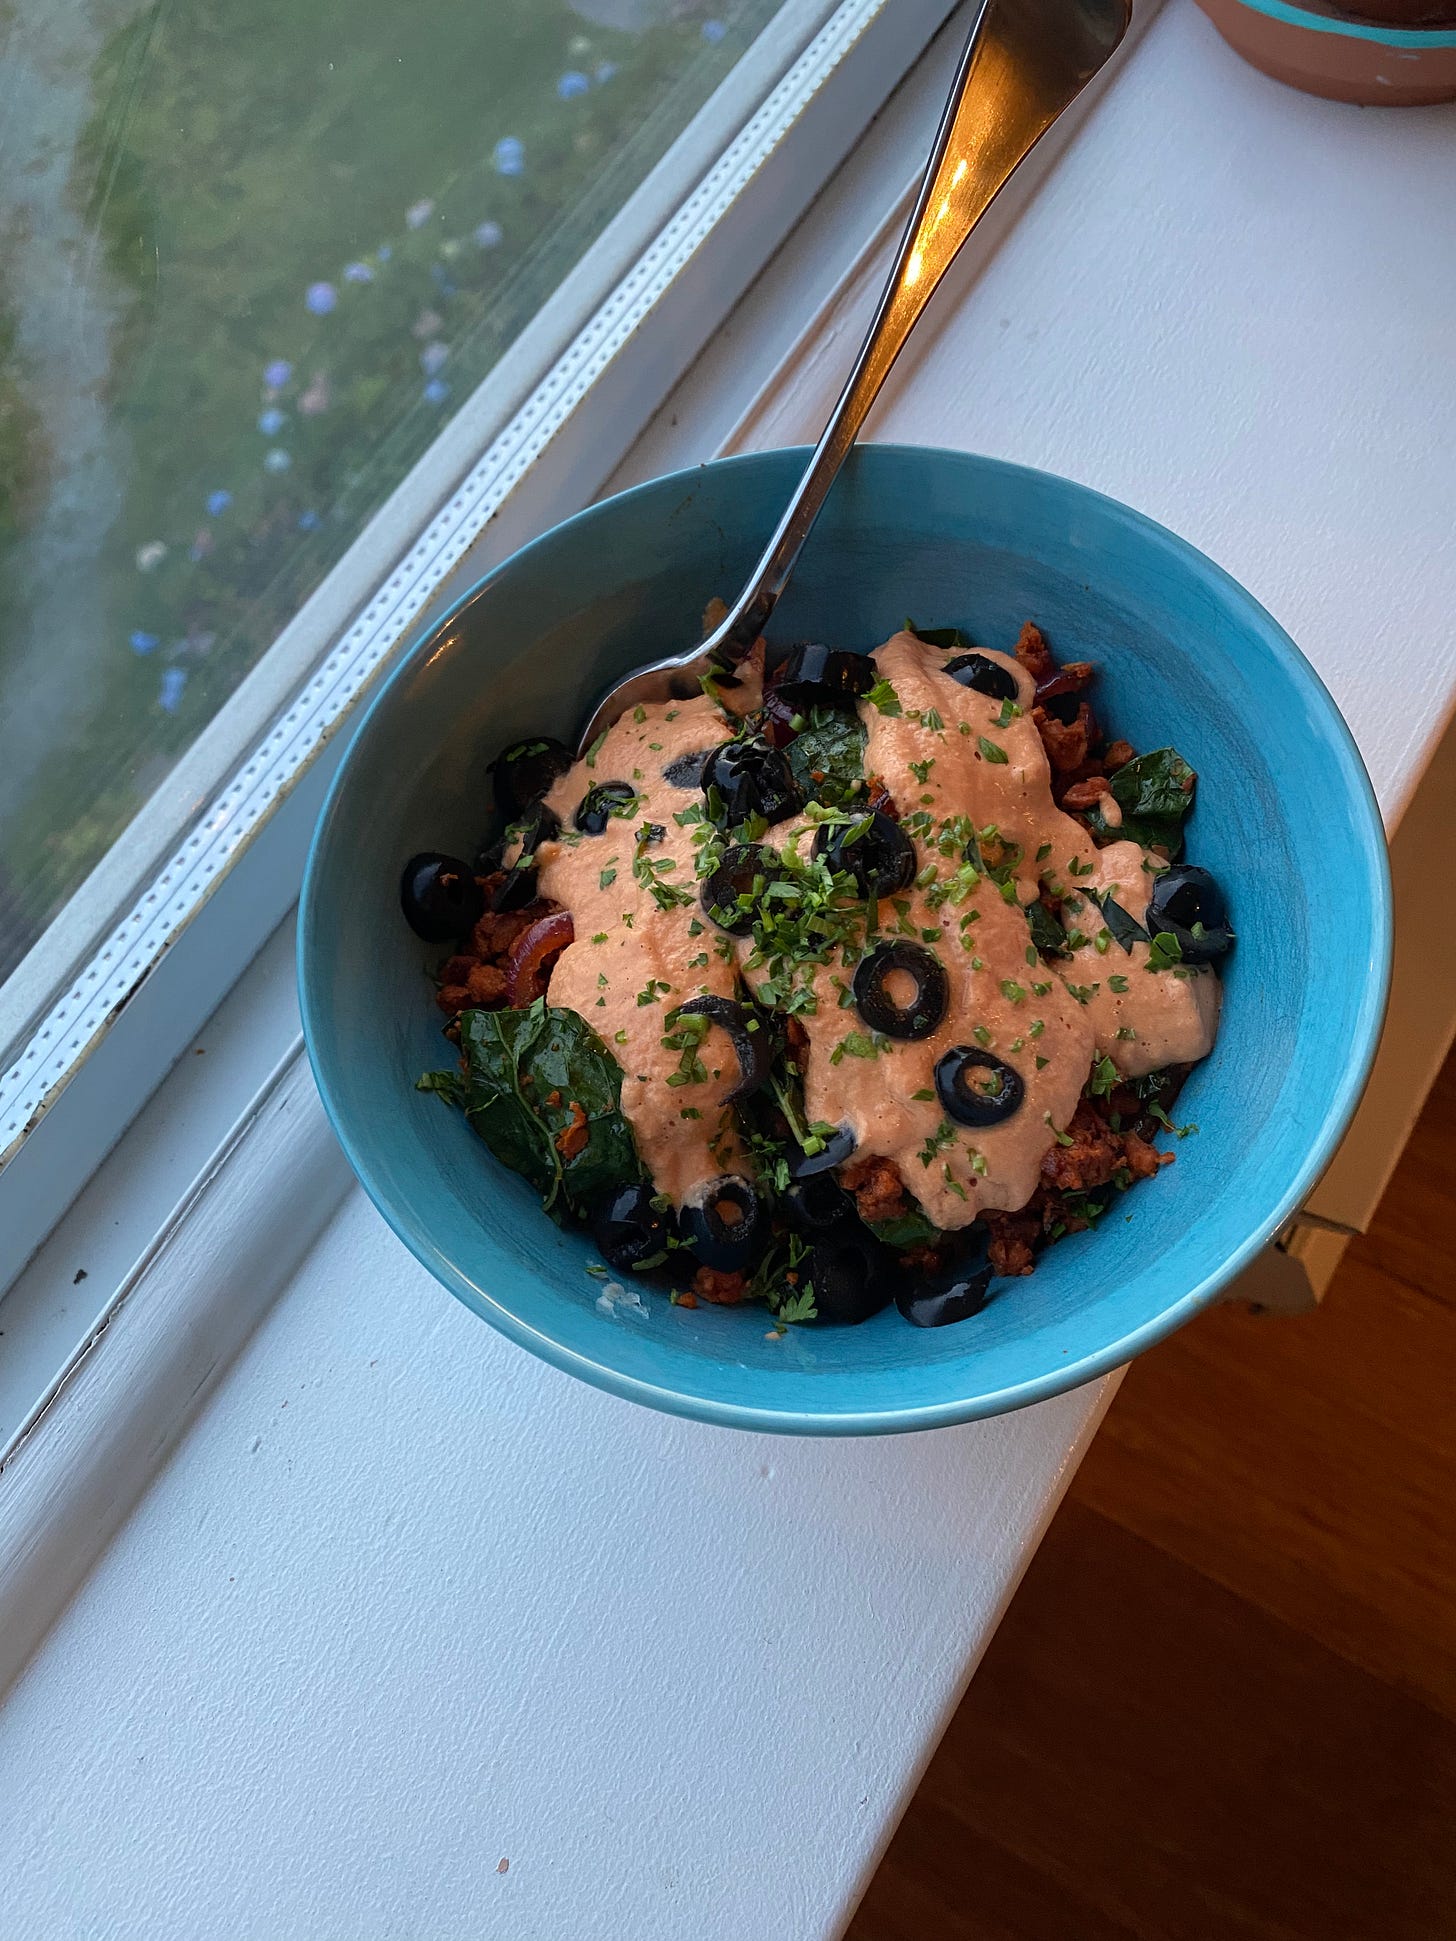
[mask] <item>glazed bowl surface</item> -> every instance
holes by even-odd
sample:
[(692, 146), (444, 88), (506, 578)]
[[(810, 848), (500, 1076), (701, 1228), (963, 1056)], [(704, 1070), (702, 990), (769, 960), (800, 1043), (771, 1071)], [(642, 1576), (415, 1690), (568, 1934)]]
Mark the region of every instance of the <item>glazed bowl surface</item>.
[(491, 829), (489, 763), (504, 744), (534, 732), (570, 739), (605, 685), (634, 665), (697, 637), (704, 603), (743, 582), (807, 455), (790, 449), (719, 461), (609, 499), (542, 536), (494, 571), (408, 652), (372, 702), (337, 773), (314, 839), (301, 904), (298, 965), (307, 1047), (329, 1117), (364, 1188), (405, 1244), (455, 1296), (519, 1344), (594, 1384), (640, 1402), (720, 1424), (807, 1434), (911, 1431), (998, 1413), (1057, 1393), (1117, 1367), (1195, 1314), (1248, 1263), (1303, 1200), (1332, 1154), (1362, 1092), (1383, 1018), (1390, 953), (1389, 885), (1381, 821), (1356, 747), (1324, 685), (1270, 615), (1212, 561), (1139, 513), (1065, 480), (966, 453), (871, 445), (852, 454), (769, 629), (770, 644), (812, 639), (867, 650), (905, 623), (958, 624), (987, 646), (1010, 648), (1024, 619), (1037, 620), (1059, 657), (1097, 663), (1096, 706), (1109, 731), (1145, 750), (1173, 743), (1200, 773), (1187, 850), (1225, 885), (1236, 929), (1217, 1047), (1184, 1088), (1177, 1115), (1199, 1130), (1176, 1143), (1176, 1161), (1097, 1228), (1051, 1247), (1030, 1278), (1001, 1281), (981, 1316), (937, 1331), (909, 1327), (892, 1307), (859, 1328), (773, 1327), (762, 1307), (682, 1309), (642, 1282), (635, 1302), (605, 1296), (588, 1235), (555, 1227), (524, 1180), (500, 1166), (460, 1115), (413, 1086), (418, 1074), (449, 1061), (429, 978), (440, 951), (418, 941), (401, 919), (397, 889), (404, 859), (427, 848), (471, 855)]
[(1357, 105), (1393, 107), (1431, 105), (1456, 100), (1456, 0), (1356, 0), (1356, 4), (1338, 7), (1328, 0), (1196, 0), (1223, 38), (1244, 58), (1272, 78), (1305, 92)]

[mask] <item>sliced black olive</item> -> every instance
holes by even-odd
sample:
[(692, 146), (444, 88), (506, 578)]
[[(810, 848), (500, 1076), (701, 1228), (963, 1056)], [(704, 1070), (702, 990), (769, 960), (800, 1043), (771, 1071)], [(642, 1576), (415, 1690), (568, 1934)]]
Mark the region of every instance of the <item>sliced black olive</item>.
[(864, 655), (829, 648), (820, 644), (804, 644), (791, 649), (777, 676), (775, 691), (799, 711), (816, 706), (844, 708), (853, 706), (857, 698), (868, 691), (877, 678), (874, 664)]
[(664, 824), (655, 822), (645, 822), (639, 834), (639, 841), (645, 845), (654, 845), (662, 842), (666, 835), (666, 829)]
[(1011, 671), (981, 652), (972, 652), (956, 656), (944, 664), (942, 671), (962, 685), (998, 700), (1017, 700), (1019, 689), (1014, 675)]
[(983, 1128), (1001, 1123), (1019, 1110), (1024, 1098), (1024, 1082), (1016, 1070), (994, 1055), (975, 1046), (957, 1046), (946, 1051), (937, 1062), (934, 1075), (936, 1093), (946, 1113), (960, 1124)]
[(846, 1125), (833, 1130), (820, 1151), (809, 1153), (798, 1147), (792, 1150), (788, 1159), (788, 1169), (792, 1180), (804, 1180), (826, 1172), (842, 1164), (852, 1156), (856, 1146), (856, 1140), (852, 1129)]
[(832, 870), (850, 874), (862, 895), (882, 898), (908, 887), (915, 877), (917, 865), (914, 844), (895, 820), (878, 809), (850, 823), (821, 824), (813, 842), (813, 855), (826, 857)]
[(503, 881), (490, 896), (490, 909), (501, 912), (520, 908), (533, 900), (537, 893), (536, 852), (542, 843), (556, 838), (560, 831), (560, 819), (543, 801), (531, 804), (506, 833), (501, 846), (501, 856), (514, 843), (520, 843), (515, 863), (507, 870)]
[(573, 755), (560, 741), (548, 737), (533, 737), (510, 745), (490, 764), (487, 772), (492, 774), (497, 805), (504, 815), (514, 818), (523, 809), (546, 794), (555, 780), (573, 766)]
[(1147, 927), (1150, 933), (1168, 932), (1175, 936), (1181, 948), (1183, 961), (1189, 964), (1206, 964), (1225, 954), (1235, 941), (1222, 891), (1208, 870), (1193, 865), (1175, 865), (1156, 879), (1147, 908)]
[(1101, 906), (1105, 923), (1114, 941), (1118, 943), (1124, 951), (1130, 953), (1134, 942), (1149, 942), (1147, 931), (1119, 904), (1109, 895), (1102, 899)]
[(504, 832), (490, 843), (482, 847), (476, 854), (473, 866), (475, 874), (479, 876), (488, 876), (501, 870), (509, 836)]
[(507, 872), (502, 882), (490, 895), (490, 907), (493, 912), (501, 913), (520, 909), (535, 900), (537, 893), (537, 873), (534, 866), (521, 862)]
[(1082, 703), (1082, 695), (1078, 692), (1044, 696), (1038, 703), (1049, 717), (1064, 725), (1071, 726), (1078, 720)]
[(716, 788), (722, 800), (727, 822), (730, 828), (758, 815), (771, 827), (796, 812), (804, 802), (786, 755), (759, 735), (749, 735), (719, 745), (701, 771), (703, 789)]
[(679, 756), (665, 766), (662, 771), (663, 777), (671, 786), (686, 790), (698, 790), (703, 786), (702, 777), (705, 765), (714, 752), (714, 747), (689, 752)]
[(724, 1030), (730, 1038), (740, 1074), (738, 1081), (724, 1097), (730, 1102), (746, 1098), (761, 1087), (768, 1075), (772, 1052), (769, 1030), (737, 1001), (718, 995), (706, 994), (688, 1000), (668, 1015), (666, 1023), (670, 1032), (675, 1019), (684, 1016), (703, 1016)]
[(670, 1242), (675, 1236), (675, 1223), (671, 1209), (658, 1206), (651, 1185), (633, 1184), (620, 1187), (596, 1207), (591, 1220), (592, 1235), (607, 1264), (618, 1271), (640, 1271), (659, 1264), (667, 1257)]
[(914, 1325), (927, 1328), (957, 1323), (978, 1313), (985, 1307), (993, 1271), (987, 1257), (987, 1237), (980, 1227), (969, 1230), (970, 1247), (950, 1265), (898, 1291), (895, 1298), (900, 1314)]
[(893, 1257), (871, 1234), (848, 1227), (831, 1233), (813, 1246), (803, 1271), (812, 1288), (817, 1317), (821, 1321), (849, 1326), (863, 1322), (888, 1305), (893, 1295)]
[[(930, 1035), (943, 1020), (948, 1002), (948, 977), (938, 958), (918, 943), (897, 940), (881, 944), (857, 966), (853, 982), (854, 998), (862, 1018), (869, 1027), (897, 1040), (917, 1040)], [(891, 992), (890, 979), (898, 974), (906, 975), (913, 983), (913, 993), (907, 1003), (898, 1003)]]
[(519, 835), (522, 845), (522, 855), (534, 855), (543, 842), (554, 840), (560, 833), (561, 825), (559, 816), (542, 801), (529, 806), (512, 826)]
[(748, 935), (752, 930), (759, 902), (768, 883), (783, 876), (785, 872), (774, 853), (754, 845), (733, 845), (725, 851), (718, 867), (705, 881), (700, 896), (702, 908), (715, 925), (733, 935)]
[(450, 941), (468, 933), (485, 910), (485, 898), (473, 872), (465, 861), (441, 853), (429, 852), (412, 856), (402, 872), (400, 895), (404, 916), (416, 934), (430, 942)]
[(819, 1172), (793, 1181), (780, 1197), (780, 1206), (788, 1221), (802, 1233), (817, 1237), (858, 1219), (856, 1205), (847, 1192), (827, 1173)]
[(610, 780), (593, 784), (577, 807), (573, 819), (576, 829), (587, 835), (602, 835), (613, 817), (630, 816), (638, 799), (638, 791), (630, 781)]
[(725, 1273), (750, 1269), (763, 1253), (769, 1237), (769, 1223), (760, 1196), (751, 1182), (739, 1175), (725, 1175), (710, 1183), (700, 1200), (683, 1206), (679, 1221), (682, 1237), (700, 1263)]

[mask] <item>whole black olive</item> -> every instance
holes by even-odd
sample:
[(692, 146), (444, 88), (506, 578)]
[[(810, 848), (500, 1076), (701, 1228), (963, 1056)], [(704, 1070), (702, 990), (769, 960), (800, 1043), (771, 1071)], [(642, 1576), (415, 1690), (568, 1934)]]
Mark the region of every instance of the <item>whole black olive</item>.
[(1222, 891), (1208, 870), (1192, 865), (1174, 865), (1157, 878), (1149, 900), (1146, 922), (1149, 933), (1168, 932), (1177, 938), (1185, 964), (1206, 964), (1227, 953), (1235, 941)]
[(402, 872), (400, 894), (404, 916), (416, 934), (430, 942), (450, 941), (468, 933), (485, 910), (485, 897), (469, 865), (459, 859), (433, 851), (412, 856)]
[(979, 651), (955, 656), (944, 664), (942, 671), (962, 685), (995, 699), (1017, 701), (1019, 690), (1014, 674), (1007, 668)]
[(604, 833), (612, 817), (631, 816), (638, 799), (638, 791), (630, 781), (611, 780), (593, 784), (577, 807), (573, 819), (576, 830), (594, 836)]
[(518, 856), (490, 897), (491, 910), (501, 912), (521, 908), (534, 899), (537, 893), (536, 852), (542, 843), (555, 839), (560, 831), (560, 819), (543, 801), (531, 805), (506, 833), (501, 854), (514, 843), (519, 842)]
[(762, 1254), (769, 1238), (769, 1222), (755, 1185), (739, 1175), (724, 1175), (710, 1183), (700, 1198), (683, 1206), (679, 1218), (681, 1236), (701, 1264), (723, 1272), (751, 1270)]
[(703, 787), (702, 776), (704, 767), (715, 750), (709, 748), (688, 752), (675, 758), (662, 769), (663, 779), (676, 788), (695, 791)]
[(786, 756), (761, 736), (751, 734), (719, 745), (702, 770), (702, 788), (716, 788), (723, 802), (727, 823), (731, 828), (757, 815), (770, 827), (795, 813), (804, 802)]
[[(947, 1007), (949, 984), (946, 972), (932, 952), (917, 943), (897, 940), (880, 944), (854, 971), (853, 994), (862, 1019), (872, 1029), (899, 1040), (916, 1040), (929, 1036), (942, 1021)], [(897, 1002), (891, 991), (890, 980), (900, 974), (910, 979), (914, 990), (908, 1002)]]
[(850, 874), (862, 895), (882, 898), (908, 887), (915, 877), (917, 865), (914, 843), (893, 818), (877, 810), (850, 823), (820, 824), (813, 843), (813, 855), (826, 857), (832, 870)]
[(518, 910), (535, 900), (537, 893), (537, 873), (533, 865), (519, 863), (506, 873), (503, 880), (492, 893), (489, 900), (491, 911), (501, 913)]
[(866, 1231), (846, 1226), (822, 1238), (813, 1246), (802, 1271), (811, 1287), (819, 1321), (850, 1326), (863, 1322), (888, 1305), (893, 1295), (894, 1259), (887, 1249)]
[(670, 1207), (665, 1210), (656, 1205), (652, 1186), (638, 1183), (621, 1186), (598, 1205), (592, 1214), (591, 1229), (596, 1244), (609, 1266), (620, 1271), (638, 1271), (660, 1264), (667, 1256), (676, 1226)]
[(903, 1317), (918, 1327), (929, 1328), (956, 1323), (977, 1314), (986, 1304), (992, 1271), (987, 1255), (987, 1235), (979, 1225), (968, 1232), (968, 1245), (950, 1265), (897, 1291), (896, 1304)]
[(733, 935), (747, 936), (753, 928), (759, 902), (768, 883), (783, 876), (785, 872), (774, 853), (754, 845), (733, 845), (725, 851), (718, 866), (704, 882), (700, 897), (704, 911), (715, 925)]
[(848, 708), (873, 685), (877, 676), (874, 665), (865, 655), (832, 649), (820, 644), (804, 644), (791, 649), (774, 682), (774, 691), (798, 711), (813, 707)]
[(857, 1208), (849, 1195), (829, 1174), (821, 1172), (794, 1180), (780, 1197), (780, 1206), (786, 1218), (799, 1232), (818, 1237), (857, 1219)]
[(792, 1180), (804, 1180), (828, 1171), (842, 1164), (851, 1157), (856, 1147), (856, 1140), (852, 1128), (847, 1125), (834, 1129), (820, 1150), (811, 1154), (798, 1147), (793, 1148), (788, 1159), (788, 1169)]
[(964, 1125), (982, 1128), (1002, 1123), (1019, 1109), (1024, 1099), (1024, 1082), (1016, 1070), (994, 1055), (975, 1046), (957, 1046), (946, 1051), (937, 1062), (934, 1075), (936, 1094), (949, 1117)]
[(555, 780), (573, 766), (574, 757), (562, 743), (550, 737), (533, 737), (510, 745), (490, 764), (487, 772), (492, 774), (497, 805), (504, 816), (515, 817), (523, 809), (546, 794)]
[(957, 1323), (978, 1314), (986, 1305), (991, 1272), (988, 1266), (975, 1273), (960, 1277), (941, 1287), (918, 1286), (896, 1295), (896, 1302), (901, 1314), (914, 1325), (927, 1328)]
[(767, 1078), (772, 1054), (769, 1030), (736, 1001), (719, 995), (706, 994), (688, 1000), (667, 1015), (665, 1022), (670, 1033), (676, 1019), (683, 1016), (703, 1016), (724, 1030), (730, 1038), (740, 1078), (724, 1098), (729, 1102), (746, 1098), (759, 1089)]

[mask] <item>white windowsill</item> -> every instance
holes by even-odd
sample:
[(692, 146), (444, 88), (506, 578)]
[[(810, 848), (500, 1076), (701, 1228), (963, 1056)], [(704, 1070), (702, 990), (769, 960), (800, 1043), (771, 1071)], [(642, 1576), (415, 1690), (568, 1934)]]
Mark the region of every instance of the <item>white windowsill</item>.
[[(748, 1437), (657, 1417), (576, 1385), (483, 1329), (409, 1261), (356, 1191), (328, 1218), (342, 1175), (300, 1115), (277, 1138), (298, 1189), (270, 1228), (233, 1235), (250, 1285), (261, 1289), (268, 1242), (287, 1253), (316, 1216), (324, 1232), (0, 1711), (0, 1757), (28, 1778), (0, 1836), (9, 1930), (27, 1941), (115, 1927), (154, 1938), (237, 1931), (299, 1934), (778, 1936), (826, 1941), (842, 1924), (1111, 1393), (1110, 1381), (1016, 1417), (935, 1435), (851, 1445)], [(1392, 824), (1420, 779), (1456, 690), (1456, 564), (1443, 544), (1456, 426), (1446, 343), (1456, 219), (1412, 186), (1435, 181), (1452, 124), (1441, 112), (1367, 116), (1290, 95), (1238, 65), (1184, 0), (1175, 0), (977, 286), (947, 291), (875, 416), (876, 435), (986, 449), (1070, 473), (1135, 502), (1214, 552), (1289, 624), (1347, 709)], [(844, 366), (873, 274), (850, 275), (825, 314), (826, 335), (760, 392), (747, 344), (807, 307), (792, 263), (776, 263), (628, 460), (637, 476), (694, 459), (724, 439), (782, 443), (810, 432)], [(823, 299), (851, 266), (849, 192), (892, 206), (912, 143), (881, 126), (791, 249)], [(251, 988), (260, 1043), (287, 1044), (284, 941)], [(1412, 633), (1422, 637), (1419, 707), (1390, 707), (1386, 671)], [(176, 1381), (216, 1372), (179, 1345)]]

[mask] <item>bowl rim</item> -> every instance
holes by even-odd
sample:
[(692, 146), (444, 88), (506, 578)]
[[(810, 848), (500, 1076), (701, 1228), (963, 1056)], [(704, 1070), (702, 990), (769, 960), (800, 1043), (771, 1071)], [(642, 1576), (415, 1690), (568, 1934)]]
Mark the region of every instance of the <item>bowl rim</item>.
[(1238, 4), (1280, 23), (1300, 29), (1371, 42), (1384, 46), (1417, 51), (1456, 48), (1456, 27), (1445, 25), (1429, 27), (1402, 27), (1398, 25), (1343, 18), (1291, 4), (1286, 0), (1235, 0)]
[(1182, 1297), (1153, 1318), (1087, 1354), (1028, 1379), (963, 1399), (836, 1413), (719, 1400), (618, 1371), (556, 1341), (477, 1286), (396, 1208), (338, 1111), (317, 1045), (324, 1026), (307, 970), (327, 832), (349, 785), (356, 753), (417, 665), (467, 608), (519, 562), (602, 510), (674, 483), (687, 488), (705, 470), (742, 466), (788, 455), (807, 459), (810, 447), (780, 447), (719, 458), (646, 480), (554, 524), (486, 572), (440, 616), (421, 629), (379, 686), (349, 737), (312, 834), (299, 900), (296, 955), (300, 1012), (309, 1061), (330, 1126), (366, 1195), (414, 1257), (472, 1312), (542, 1359), (608, 1393), (688, 1419), (740, 1430), (818, 1436), (920, 1432), (1005, 1414), (1052, 1398), (1112, 1373), (1189, 1321), (1243, 1270), (1298, 1210), (1332, 1160), (1364, 1093), (1376, 1054), (1389, 998), (1393, 927), (1390, 873), (1383, 818), (1358, 746), (1329, 690), (1314, 667), (1272, 615), (1226, 570), (1172, 530), (1122, 502), (1057, 473), (975, 453), (885, 441), (866, 448), (899, 457), (950, 459), (1004, 479), (1064, 489), (1093, 502), (1218, 590), (1295, 680), (1308, 686), (1331, 732), (1329, 741), (1350, 797), (1368, 819), (1370, 840), (1362, 846), (1371, 899), (1371, 968), (1350, 1040), (1351, 1052), (1318, 1135), (1297, 1171), (1244, 1241)]

